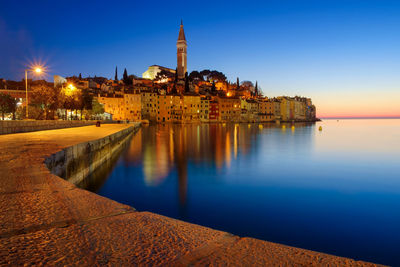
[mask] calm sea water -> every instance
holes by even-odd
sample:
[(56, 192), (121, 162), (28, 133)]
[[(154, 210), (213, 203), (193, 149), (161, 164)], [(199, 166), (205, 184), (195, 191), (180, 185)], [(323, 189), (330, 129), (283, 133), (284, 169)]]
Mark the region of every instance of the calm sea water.
[[(85, 187), (101, 195), (132, 206), (141, 211), (149, 211), (244, 236), (248, 236), (289, 245), (367, 261), (395, 265), (400, 265), (400, 120), (394, 119), (376, 120), (328, 120), (315, 124), (296, 124), (293, 129), (290, 124), (263, 124), (263, 128), (256, 124), (157, 125), (144, 126), (132, 139), (130, 144), (117, 160), (87, 183)], [(319, 126), (323, 127), (322, 131), (317, 130)]]

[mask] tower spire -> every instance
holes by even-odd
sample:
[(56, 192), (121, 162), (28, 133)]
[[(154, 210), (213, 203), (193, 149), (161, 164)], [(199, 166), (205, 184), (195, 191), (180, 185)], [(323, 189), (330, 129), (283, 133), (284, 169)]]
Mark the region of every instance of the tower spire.
[(181, 19), (181, 23), (179, 32), (178, 41), (186, 41), (184, 30), (183, 26), (183, 22)]
[(178, 39), (177, 42), (177, 73), (178, 79), (182, 79), (184, 78), (187, 71), (187, 42), (185, 36), (183, 25), (183, 20), (181, 20), (181, 22)]

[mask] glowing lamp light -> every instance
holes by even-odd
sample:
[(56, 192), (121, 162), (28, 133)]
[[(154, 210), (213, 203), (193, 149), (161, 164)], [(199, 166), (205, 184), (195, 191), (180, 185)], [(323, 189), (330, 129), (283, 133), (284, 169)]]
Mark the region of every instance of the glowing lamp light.
[(41, 73), (42, 71), (42, 69), (38, 67), (37, 67), (33, 70), (37, 73)]

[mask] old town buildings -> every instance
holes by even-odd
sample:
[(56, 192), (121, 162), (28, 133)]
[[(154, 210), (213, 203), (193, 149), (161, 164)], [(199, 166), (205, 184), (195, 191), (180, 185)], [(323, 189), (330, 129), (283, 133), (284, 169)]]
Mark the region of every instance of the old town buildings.
[[(144, 121), (162, 123), (239, 122), (316, 121), (316, 110), (310, 98), (281, 96), (273, 98), (264, 97), (258, 90), (258, 86), (249, 81), (240, 82), (238, 77), (236, 83), (229, 82), (224, 74), (215, 70), (192, 71), (188, 76), (187, 71), (187, 43), (182, 22), (181, 22), (177, 43), (177, 65), (176, 70), (152, 64), (143, 74), (141, 78), (133, 75), (118, 81), (117, 74), (115, 79), (109, 79), (101, 77), (92, 77), (85, 78), (73, 76), (65, 79), (59, 76), (55, 76), (55, 85), (68, 83), (82, 92), (87, 91), (104, 107), (104, 111), (111, 116), (113, 120)], [(1, 80), (0, 85), (4, 84), (2, 92), (14, 95), (19, 98), (25, 97), (24, 91), (6, 90), (6, 83)]]
[(182, 23), (181, 22), (177, 43), (177, 66), (176, 70), (156, 65), (150, 66), (147, 71), (143, 73), (142, 78), (134, 78), (131, 85), (121, 86), (119, 82), (111, 81), (97, 86), (103, 90), (97, 96), (98, 101), (103, 104), (106, 112), (111, 114), (114, 120), (145, 121), (161, 123), (237, 122), (261, 122), (284, 121), (315, 121), (315, 107), (309, 98), (283, 96), (269, 99), (260, 95), (256, 84), (255, 88), (248, 80), (239, 85), (239, 79), (234, 83), (229, 83), (224, 74), (217, 71), (206, 70), (199, 72), (195, 71), (187, 76), (187, 43)]
[(99, 102), (104, 105), (105, 112), (110, 113), (114, 120), (144, 121), (164, 123), (170, 122), (175, 123), (212, 122), (267, 122), (284, 121), (288, 122), (297, 121), (313, 121), (316, 119), (315, 114), (315, 107), (309, 98), (295, 97), (288, 97), (284, 96), (276, 98), (270, 99), (262, 97), (245, 99), (240, 97), (232, 97), (216, 95), (205, 95), (193, 93), (173, 94), (167, 94), (163, 92), (155, 91), (146, 91), (136, 94), (125, 93), (121, 95), (109, 96), (100, 96), (96, 97)]

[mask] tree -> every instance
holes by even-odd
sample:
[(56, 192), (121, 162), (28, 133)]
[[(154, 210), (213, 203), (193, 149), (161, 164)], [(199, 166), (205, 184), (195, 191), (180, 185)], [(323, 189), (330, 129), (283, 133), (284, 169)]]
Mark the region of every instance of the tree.
[(200, 73), (200, 74), (202, 77), (203, 82), (204, 80), (208, 80), (208, 77), (211, 72), (212, 71), (205, 69), (207, 70), (202, 70)]
[(0, 111), (2, 116), (2, 120), (4, 120), (5, 116), (5, 114), (9, 113), (13, 113), (13, 117), (15, 120), (15, 115), (17, 100), (9, 95), (7, 94), (0, 93)]
[(241, 84), (241, 86), (253, 91), (255, 87), (253, 83), (250, 81), (243, 81)]
[(171, 72), (163, 69), (162, 70), (158, 72), (154, 80), (157, 81), (162, 81), (166, 79), (173, 78), (174, 76), (175, 75)]
[(82, 80), (82, 76), (80, 72), (79, 74), (79, 78), (78, 76), (79, 80)]
[(81, 96), (79, 100), (79, 107), (81, 115), (81, 119), (80, 117), (81, 121), (82, 119), (83, 110), (91, 110), (93, 107), (93, 96), (90, 94), (89, 94), (88, 90), (83, 90)]
[(213, 81), (212, 83), (211, 92), (214, 92), (212, 93), (216, 92), (215, 82)]
[(217, 80), (215, 81), (225, 82), (227, 79), (225, 75), (221, 72), (214, 70), (213, 70), (209, 73), (208, 78), (208, 80), (213, 80), (211, 81)]
[(130, 80), (127, 72), (126, 67), (124, 70), (123, 77), (123, 81), (125, 85), (131, 84), (132, 82), (132, 80)]
[(202, 75), (197, 71), (192, 71), (189, 75), (189, 80), (192, 81), (198, 80), (200, 81), (204, 81), (204, 79), (203, 75)]
[(190, 90), (189, 85), (188, 72), (186, 72), (185, 75), (185, 92), (189, 92)]
[(255, 95), (257, 98), (258, 94), (258, 83), (256, 80), (255, 91)]
[(97, 99), (93, 99), (92, 104), (92, 112), (94, 115), (103, 114), (105, 112), (104, 107), (103, 105), (99, 103)]
[[(40, 112), (35, 115), (34, 119), (48, 119), (51, 117), (49, 113), (58, 107), (57, 99), (58, 101), (58, 96), (54, 87), (49, 85), (45, 83), (40, 83), (31, 87), (32, 91), (31, 96), (31, 105), (36, 107)], [(31, 115), (34, 116), (34, 114)]]
[(115, 76), (114, 80), (117, 81), (118, 81), (118, 76), (117, 69), (117, 65), (115, 71)]
[(173, 83), (172, 90), (171, 89), (171, 94), (175, 95), (176, 93), (177, 95), (177, 90), (176, 83)]
[(177, 69), (176, 67), (175, 74), (175, 78), (174, 80), (175, 86), (178, 80), (178, 74)]
[(237, 88), (235, 89), (240, 90), (239, 78), (237, 76), (237, 84), (236, 82)]

